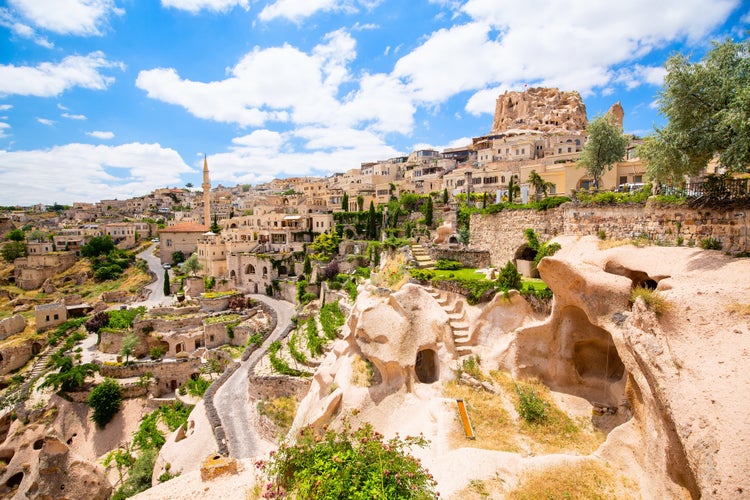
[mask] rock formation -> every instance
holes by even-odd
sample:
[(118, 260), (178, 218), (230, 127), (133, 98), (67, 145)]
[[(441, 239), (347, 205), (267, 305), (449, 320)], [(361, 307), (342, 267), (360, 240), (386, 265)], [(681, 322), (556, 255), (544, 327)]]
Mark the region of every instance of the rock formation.
[(535, 130), (543, 132), (570, 131), (580, 131), (585, 129), (587, 122), (586, 108), (579, 93), (575, 91), (561, 91), (556, 88), (550, 88), (534, 87), (523, 92), (513, 91), (507, 91), (497, 98), (494, 119), (491, 133), (496, 134), (512, 129)]
[[(607, 439), (591, 457), (606, 460), (627, 475), (644, 498), (737, 497), (750, 490), (749, 470), (750, 404), (737, 396), (750, 389), (750, 379), (743, 368), (750, 358), (750, 323), (745, 312), (729, 313), (750, 291), (740, 268), (747, 263), (717, 253), (685, 248), (647, 248), (623, 247), (600, 252), (595, 238), (565, 241), (560, 254), (543, 260), (538, 269), (555, 294), (551, 315), (540, 322), (522, 298), (514, 293), (475, 307), (412, 284), (394, 293), (362, 290), (340, 340), (315, 374), (311, 390), (300, 406), (294, 428), (309, 424), (319, 427), (335, 423), (339, 416), (356, 408), (360, 419), (372, 422), (384, 434), (423, 432), (439, 443), (451, 409), (440, 395), (441, 384), (454, 378), (460, 355), (478, 354), (485, 370), (500, 368), (518, 378), (537, 378), (561, 396), (572, 397), (588, 406), (592, 422), (607, 434)], [(463, 460), (493, 461), (506, 484), (516, 481), (519, 468), (532, 466), (523, 456), (463, 448)], [(455, 463), (439, 473), (443, 462), (434, 455), (459, 452), (438, 446), (422, 457), (435, 469), (439, 481), (452, 481), (462, 467)], [(631, 302), (631, 290), (637, 286), (649, 288), (672, 305), (659, 315), (641, 299)], [(363, 385), (356, 383), (358, 367), (365, 360), (371, 364), (376, 381)]]

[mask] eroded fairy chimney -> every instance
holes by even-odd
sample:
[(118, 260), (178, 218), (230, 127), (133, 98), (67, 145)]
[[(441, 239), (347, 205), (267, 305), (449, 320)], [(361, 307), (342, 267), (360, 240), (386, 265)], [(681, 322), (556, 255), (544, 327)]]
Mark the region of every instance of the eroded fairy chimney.
[(507, 91), (497, 98), (495, 114), (491, 134), (500, 133), (512, 129), (535, 130), (543, 132), (551, 132), (564, 130), (571, 131), (579, 131), (584, 130), (587, 124), (586, 109), (580, 94), (575, 91), (561, 91), (556, 88), (535, 87), (522, 92), (514, 91)]

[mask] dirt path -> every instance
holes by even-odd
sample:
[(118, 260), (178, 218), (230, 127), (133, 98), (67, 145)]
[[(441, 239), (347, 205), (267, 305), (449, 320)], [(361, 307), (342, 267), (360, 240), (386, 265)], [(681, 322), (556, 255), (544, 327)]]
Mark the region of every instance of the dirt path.
[(275, 329), (260, 348), (256, 350), (222, 386), (216, 393), (214, 403), (226, 435), (230, 455), (237, 458), (243, 458), (252, 457), (268, 451), (270, 444), (262, 441), (254, 431), (255, 410), (248, 398), (248, 378), (249, 370), (264, 354), (272, 342), (279, 339), (290, 323), (294, 310), (293, 305), (287, 302), (273, 299), (263, 295), (252, 295), (253, 299), (259, 300), (269, 305), (277, 312), (277, 324)]

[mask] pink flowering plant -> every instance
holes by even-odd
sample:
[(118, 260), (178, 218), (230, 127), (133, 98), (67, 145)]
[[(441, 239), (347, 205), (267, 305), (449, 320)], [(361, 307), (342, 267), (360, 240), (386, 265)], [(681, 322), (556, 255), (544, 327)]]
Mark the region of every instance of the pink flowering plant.
[(264, 492), (264, 498), (365, 499), (434, 499), (439, 495), (436, 491), (436, 482), (433, 477), (421, 464), (419, 460), (407, 453), (412, 446), (425, 447), (429, 442), (422, 436), (401, 438), (397, 435), (386, 441), (382, 434), (375, 432), (369, 423), (353, 431), (348, 420), (344, 418), (342, 431), (327, 430), (321, 435), (309, 427), (302, 430), (294, 444), (285, 443), (266, 461), (255, 463), (268, 480)]

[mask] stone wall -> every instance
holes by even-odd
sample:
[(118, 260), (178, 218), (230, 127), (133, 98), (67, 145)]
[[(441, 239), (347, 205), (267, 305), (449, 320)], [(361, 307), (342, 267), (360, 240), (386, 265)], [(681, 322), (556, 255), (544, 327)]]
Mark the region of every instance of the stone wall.
[(54, 276), (66, 270), (75, 264), (77, 258), (74, 252), (57, 252), (53, 253), (40, 255), (31, 255), (14, 261), (14, 272), (16, 285), (25, 290), (31, 290), (41, 287), (45, 280)]
[(474, 268), (485, 268), (490, 266), (490, 252), (485, 250), (466, 250), (432, 247), (427, 247), (428, 251), (434, 260), (442, 259), (458, 261), (465, 267)]
[(27, 323), (25, 318), (21, 314), (17, 314), (9, 318), (6, 318), (0, 321), (0, 340), (3, 340), (8, 337), (17, 333), (22, 332), (25, 328)]
[(500, 267), (505, 265), (507, 261), (514, 259), (517, 250), (527, 243), (524, 233), (525, 228), (531, 228), (535, 230), (541, 242), (562, 234), (564, 226), (563, 222), (564, 214), (563, 208), (560, 207), (543, 212), (532, 210), (515, 210), (486, 215), (477, 214), (471, 215), (470, 228), (470, 247), (475, 250), (489, 251), (491, 266)]
[(151, 389), (152, 393), (156, 396), (169, 392), (185, 383), (193, 375), (200, 372), (201, 358), (188, 358), (190, 359), (179, 360), (171, 362), (137, 362), (132, 364), (115, 366), (109, 365), (101, 365), (101, 375), (118, 379), (137, 377), (143, 376), (149, 373), (154, 377), (155, 381)]
[(270, 400), (286, 396), (292, 396), (299, 401), (301, 400), (310, 388), (311, 379), (285, 376), (257, 376), (251, 375), (249, 378), (249, 387), (248, 392), (251, 401), (264, 400)]
[(30, 341), (17, 342), (9, 341), (13, 344), (3, 346), (0, 350), (0, 375), (4, 375), (23, 366), (31, 359), (33, 350), (32, 347), (32, 342)]
[(557, 208), (542, 212), (534, 210), (516, 210), (487, 215), (476, 214), (471, 216), (471, 236), (470, 245), (472, 249), (489, 251), (491, 264), (498, 267), (514, 259), (517, 251), (527, 243), (523, 233), (526, 228), (534, 229), (542, 242), (560, 235), (585, 236), (589, 235), (598, 236), (601, 230), (606, 238), (615, 240), (643, 237), (663, 245), (698, 245), (700, 240), (711, 237), (720, 241), (725, 252), (738, 253), (750, 250), (748, 246), (748, 210), (694, 209), (682, 206), (633, 205), (595, 207), (568, 203)]

